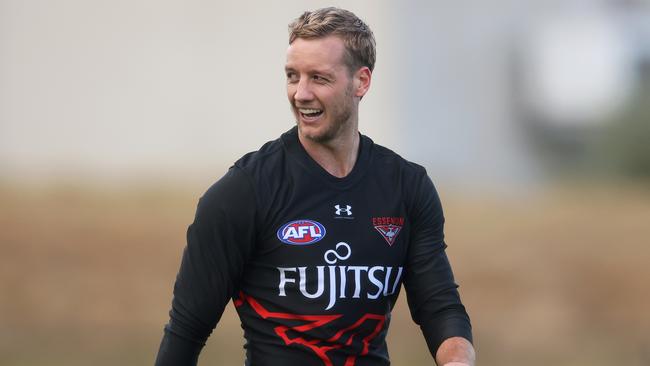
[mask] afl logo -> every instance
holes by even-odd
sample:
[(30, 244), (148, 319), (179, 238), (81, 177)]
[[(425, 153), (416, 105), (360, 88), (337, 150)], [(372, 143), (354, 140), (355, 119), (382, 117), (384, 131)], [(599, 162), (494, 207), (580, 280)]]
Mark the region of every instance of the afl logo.
[(326, 233), (325, 227), (321, 224), (312, 220), (303, 219), (290, 222), (282, 226), (277, 232), (278, 239), (284, 243), (292, 245), (307, 245), (315, 243), (323, 239)]

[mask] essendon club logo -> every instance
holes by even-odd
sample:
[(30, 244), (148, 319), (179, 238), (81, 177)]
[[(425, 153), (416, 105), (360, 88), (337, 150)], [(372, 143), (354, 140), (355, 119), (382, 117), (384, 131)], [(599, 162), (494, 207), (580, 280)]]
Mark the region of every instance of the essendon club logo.
[(292, 245), (307, 245), (315, 243), (323, 239), (326, 233), (325, 227), (318, 222), (311, 220), (304, 219), (290, 222), (282, 226), (277, 232), (278, 239), (284, 243)]
[(396, 239), (404, 224), (404, 217), (373, 217), (372, 220), (373, 226), (381, 235), (385, 239), (389, 246), (392, 246)]

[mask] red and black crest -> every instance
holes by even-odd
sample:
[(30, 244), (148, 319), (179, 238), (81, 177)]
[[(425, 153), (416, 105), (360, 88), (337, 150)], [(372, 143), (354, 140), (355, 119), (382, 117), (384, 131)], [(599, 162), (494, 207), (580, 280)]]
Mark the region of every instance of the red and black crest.
[(404, 224), (404, 217), (373, 217), (372, 222), (374, 227), (382, 236), (391, 247), (396, 239)]

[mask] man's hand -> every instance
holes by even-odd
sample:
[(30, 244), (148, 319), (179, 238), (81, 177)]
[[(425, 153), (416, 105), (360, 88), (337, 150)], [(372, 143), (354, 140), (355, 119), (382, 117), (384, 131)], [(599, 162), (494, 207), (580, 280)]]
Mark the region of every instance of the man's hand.
[(453, 337), (447, 339), (441, 344), (436, 353), (436, 364), (443, 366), (474, 366), (475, 362), (475, 352), (471, 343), (463, 337)]

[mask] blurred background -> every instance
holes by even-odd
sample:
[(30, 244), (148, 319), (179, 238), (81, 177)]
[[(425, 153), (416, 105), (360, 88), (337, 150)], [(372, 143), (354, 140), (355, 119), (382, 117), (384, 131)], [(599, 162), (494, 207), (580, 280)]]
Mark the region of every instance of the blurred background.
[[(369, 24), (376, 35), (378, 58), (371, 89), (361, 105), (360, 129), (376, 141), (425, 166), (441, 194), (445, 210), (448, 250), (464, 301), (472, 317), (479, 365), (650, 365), (650, 31), (650, 1), (636, 0), (545, 0), (473, 2), (463, 1), (266, 1), (144, 0), (86, 1), (0, 0), (0, 365), (152, 365), (168, 315), (175, 276), (198, 198), (236, 160), (294, 125), (285, 95), (283, 66), (287, 44), (287, 24), (304, 10), (333, 5), (352, 10)], [(434, 364), (418, 329), (411, 320), (402, 294), (389, 333), (389, 348), (394, 366)], [(201, 357), (202, 365), (242, 365), (242, 328), (230, 304)]]

